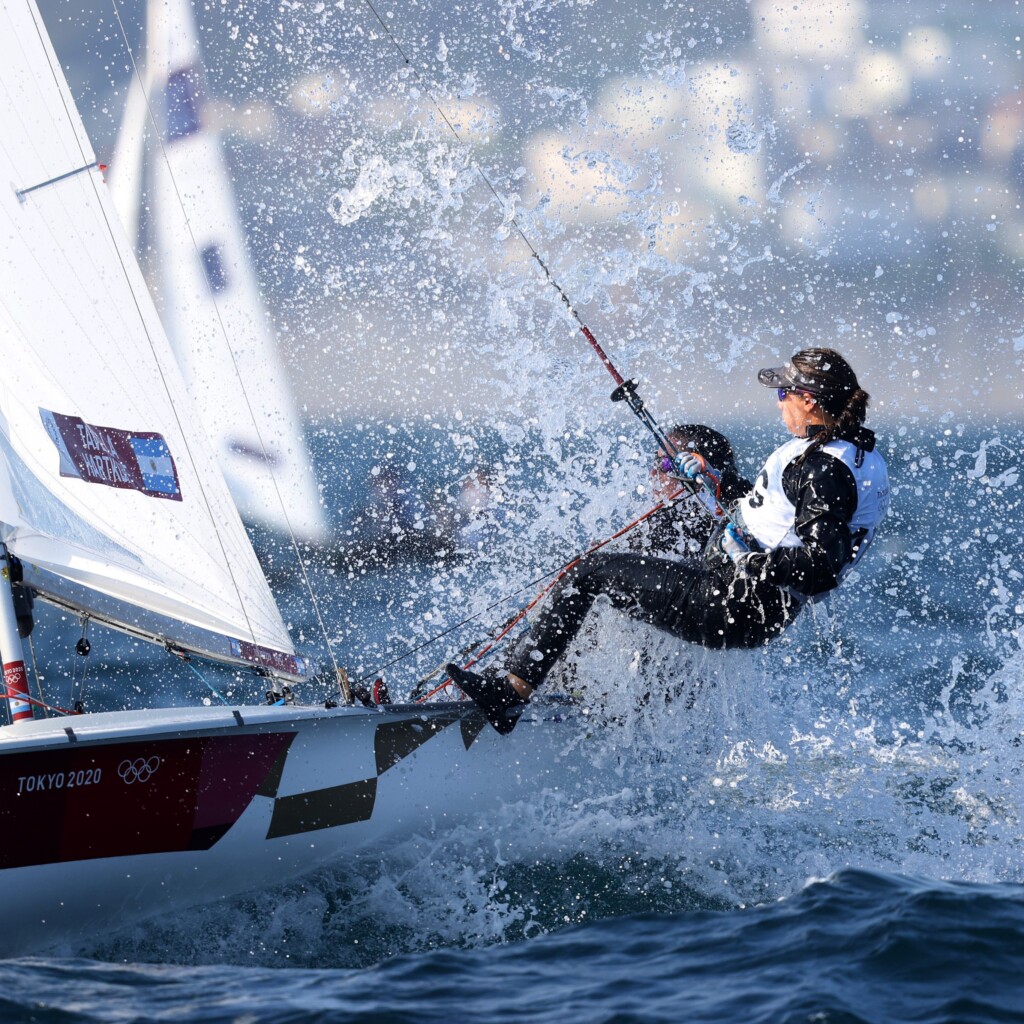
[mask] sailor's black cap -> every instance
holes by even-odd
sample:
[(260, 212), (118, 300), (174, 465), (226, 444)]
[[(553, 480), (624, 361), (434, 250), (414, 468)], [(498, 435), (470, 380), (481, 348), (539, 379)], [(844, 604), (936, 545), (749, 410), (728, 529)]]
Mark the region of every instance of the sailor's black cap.
[(758, 382), (766, 387), (805, 391), (817, 395), (823, 395), (830, 390), (822, 381), (814, 379), (800, 372), (791, 362), (781, 367), (761, 369), (758, 374)]

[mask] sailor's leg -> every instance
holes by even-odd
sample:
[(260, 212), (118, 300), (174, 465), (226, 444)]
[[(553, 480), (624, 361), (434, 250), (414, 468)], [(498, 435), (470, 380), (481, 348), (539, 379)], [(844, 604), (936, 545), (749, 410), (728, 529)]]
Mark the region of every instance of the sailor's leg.
[(679, 595), (687, 591), (699, 570), (699, 562), (668, 560), (636, 554), (610, 554), (598, 553), (583, 559), (556, 587), (533, 627), (514, 644), (506, 665), (514, 686), (518, 680), (528, 688), (526, 695), (541, 683), (578, 633), (597, 595), (606, 594), (615, 606), (635, 617), (663, 629), (671, 629), (672, 608)]

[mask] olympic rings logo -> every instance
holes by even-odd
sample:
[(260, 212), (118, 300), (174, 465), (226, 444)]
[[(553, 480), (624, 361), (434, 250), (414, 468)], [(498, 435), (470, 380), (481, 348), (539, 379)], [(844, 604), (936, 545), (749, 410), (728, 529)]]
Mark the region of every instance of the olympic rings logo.
[(132, 760), (125, 759), (118, 767), (118, 776), (127, 784), (132, 784), (136, 782), (143, 783), (147, 782), (161, 765), (161, 758), (154, 755), (147, 759), (139, 758)]

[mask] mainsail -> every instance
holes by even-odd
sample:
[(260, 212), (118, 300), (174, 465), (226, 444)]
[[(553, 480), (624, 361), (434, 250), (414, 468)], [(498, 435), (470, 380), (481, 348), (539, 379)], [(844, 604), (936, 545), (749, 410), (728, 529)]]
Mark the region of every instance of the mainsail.
[(73, 100), (33, 0), (3, 3), (0, 27), (2, 125), (0, 211), (4, 241), (0, 263), (0, 538), (24, 565), (26, 578), (45, 595), (72, 609), (184, 649), (298, 675), (303, 671), (203, 430), (196, 430), (193, 404), (111, 200)]
[[(328, 541), (328, 526), (276, 339), (269, 329), (245, 243), (225, 158), (216, 129), (210, 124), (204, 96), (204, 73), (195, 23), (188, 0), (149, 0), (144, 88), (134, 77), (108, 179), (123, 223), (139, 249), (144, 249), (163, 321), (232, 493), (245, 520), (317, 545)], [(139, 215), (145, 193), (145, 215)]]

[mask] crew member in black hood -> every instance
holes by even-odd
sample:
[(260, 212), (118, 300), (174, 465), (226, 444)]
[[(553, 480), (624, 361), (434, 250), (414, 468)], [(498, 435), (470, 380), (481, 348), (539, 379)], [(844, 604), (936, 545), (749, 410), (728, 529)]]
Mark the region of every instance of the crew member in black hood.
[[(719, 530), (703, 555), (671, 560), (639, 554), (595, 554), (584, 559), (559, 582), (534, 626), (514, 644), (504, 668), (473, 673), (454, 665), (446, 666), (453, 680), (486, 712), (498, 732), (509, 732), (517, 719), (505, 711), (527, 702), (579, 631), (596, 597), (603, 594), (625, 613), (686, 640), (711, 648), (752, 648), (768, 644), (792, 622), (804, 604), (833, 590), (871, 543), (889, 504), (889, 486), (885, 461), (876, 450), (874, 434), (864, 426), (869, 398), (846, 359), (831, 349), (813, 348), (797, 352), (787, 365), (760, 370), (758, 381), (774, 390), (784, 425), (793, 436), (770, 455), (752, 487), (730, 507), (731, 523)], [(720, 493), (721, 473), (700, 454), (687, 449), (674, 459), (677, 474)]]
[[(652, 556), (676, 557), (682, 555), (699, 555), (704, 551), (716, 527), (715, 519), (708, 514), (707, 494), (692, 494), (681, 484), (670, 457), (660, 449), (650, 469), (651, 493), (664, 506), (628, 533), (620, 549)], [(673, 425), (665, 434), (674, 452), (690, 451), (699, 453), (721, 473), (721, 483), (717, 499), (721, 505), (730, 507), (751, 488), (751, 483), (740, 475), (731, 442), (720, 432), (703, 424), (680, 424)]]

